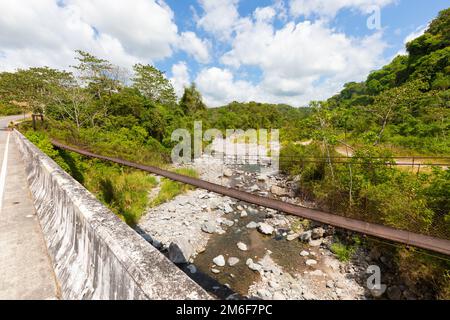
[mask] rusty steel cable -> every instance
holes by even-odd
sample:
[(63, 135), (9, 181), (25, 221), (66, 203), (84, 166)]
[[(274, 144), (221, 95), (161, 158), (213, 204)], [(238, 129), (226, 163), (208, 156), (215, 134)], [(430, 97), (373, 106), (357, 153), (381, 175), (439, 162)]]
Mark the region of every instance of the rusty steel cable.
[(428, 250), (450, 256), (450, 241), (438, 238), (403, 230), (397, 229), (383, 225), (363, 221), (332, 214), (318, 210), (299, 206), (271, 198), (256, 195), (237, 189), (223, 186), (199, 179), (190, 177), (172, 172), (153, 166), (139, 164), (117, 158), (100, 155), (81, 149), (65, 145), (52, 139), (52, 144), (58, 148), (77, 153), (84, 156), (112, 162), (151, 173), (176, 181), (190, 185), (249, 203), (272, 209), (292, 215), (315, 221), (321, 223), (367, 235), (408, 245)]

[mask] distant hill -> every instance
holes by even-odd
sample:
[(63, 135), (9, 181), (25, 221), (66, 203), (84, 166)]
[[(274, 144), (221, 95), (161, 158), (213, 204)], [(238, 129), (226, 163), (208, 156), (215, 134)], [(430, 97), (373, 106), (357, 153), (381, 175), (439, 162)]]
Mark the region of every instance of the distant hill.
[(406, 44), (407, 54), (398, 56), (390, 63), (379, 70), (372, 72), (364, 82), (355, 82), (347, 83), (341, 92), (327, 101), (330, 108), (341, 110), (344, 118), (349, 118), (340, 127), (353, 133), (354, 140), (358, 135), (372, 131), (379, 135), (381, 126), (382, 130), (380, 142), (393, 144), (418, 151), (422, 153), (450, 153), (450, 141), (448, 137), (450, 124), (450, 8), (440, 12), (438, 17), (432, 21), (425, 33), (421, 36)]

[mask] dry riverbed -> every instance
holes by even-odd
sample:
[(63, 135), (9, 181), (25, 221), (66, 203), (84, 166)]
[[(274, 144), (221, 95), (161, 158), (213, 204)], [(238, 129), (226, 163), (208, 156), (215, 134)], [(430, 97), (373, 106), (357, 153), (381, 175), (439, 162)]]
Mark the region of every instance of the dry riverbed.
[[(282, 300), (295, 299), (364, 299), (377, 297), (378, 293), (366, 289), (367, 266), (379, 263), (380, 255), (366, 252), (361, 247), (357, 250), (353, 259), (347, 262), (342, 262), (331, 252), (330, 247), (334, 240), (336, 231), (332, 227), (315, 224), (297, 217), (288, 216), (273, 210), (252, 205), (200, 189), (197, 189), (178, 196), (172, 200), (157, 207), (149, 209), (136, 228), (139, 233), (164, 253), (190, 276), (214, 296), (224, 299), (278, 299)], [(295, 183), (278, 174), (261, 173), (258, 166), (225, 165), (220, 161), (207, 156), (196, 161), (193, 167), (199, 172), (202, 179), (265, 196), (273, 197), (302, 205), (308, 205), (295, 196)], [(390, 299), (415, 298), (405, 287), (392, 286), (387, 290)]]

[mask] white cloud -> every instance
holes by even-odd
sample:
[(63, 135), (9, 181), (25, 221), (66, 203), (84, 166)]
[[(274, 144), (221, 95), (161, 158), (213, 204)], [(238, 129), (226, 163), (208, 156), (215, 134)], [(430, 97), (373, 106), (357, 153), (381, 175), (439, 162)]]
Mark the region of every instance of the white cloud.
[(20, 67), (41, 66), (45, 65), (56, 68), (66, 68), (74, 63), (74, 50), (79, 49), (90, 52), (121, 66), (128, 67), (137, 62), (151, 63), (171, 56), (174, 50), (180, 49), (186, 51), (200, 61), (206, 62), (209, 58), (206, 43), (197, 38), (191, 31), (179, 35), (172, 10), (162, 1), (150, 0), (117, 1), (99, 0), (65, 0), (61, 1), (51, 0), (26, 0), (8, 1), (2, 0), (0, 6), (0, 70), (12, 70)]
[(183, 96), (184, 88), (185, 86), (189, 85), (190, 81), (189, 71), (186, 62), (182, 61), (181, 61), (172, 66), (172, 76), (170, 79), (177, 95), (179, 97)]
[(199, 39), (194, 32), (183, 32), (179, 38), (178, 47), (183, 50), (195, 58), (198, 62), (203, 63), (208, 63), (210, 60), (210, 54), (209, 52), (210, 44), (208, 41)]
[(392, 59), (399, 55), (405, 55), (407, 54), (406, 45), (411, 41), (419, 37), (425, 33), (429, 26), (429, 24), (428, 24), (424, 26), (423, 25), (418, 27), (412, 32), (405, 37), (403, 41), (404, 47), (397, 52), (392, 58)]
[[(255, 100), (273, 102), (283, 102), (298, 105), (303, 105), (312, 100), (327, 98), (339, 91), (345, 82), (363, 80), (371, 70), (383, 64), (382, 54), (386, 46), (381, 37), (381, 33), (376, 33), (371, 36), (359, 38), (352, 38), (331, 28), (323, 21), (307, 21), (296, 24), (292, 22), (286, 24), (278, 31), (268, 19), (258, 19), (254, 21), (248, 20), (237, 29), (237, 33), (232, 43), (232, 49), (223, 56), (221, 62), (237, 70), (242, 67), (251, 66), (259, 68), (262, 72), (262, 80), (255, 85), (247, 84), (246, 90), (253, 94), (246, 96), (237, 96), (245, 101)], [(238, 92), (242, 85), (228, 79), (226, 88), (232, 93)], [(223, 92), (221, 97), (215, 96), (211, 100), (225, 102)], [(212, 95), (211, 89), (204, 95)], [(210, 84), (208, 88), (214, 85)]]
[(237, 7), (239, 0), (198, 0), (204, 12), (197, 20), (197, 26), (214, 35), (221, 40), (229, 40), (236, 25), (240, 17)]
[(423, 35), (428, 28), (429, 26), (429, 24), (424, 26), (423, 25), (416, 28), (416, 30), (409, 34), (405, 37), (404, 42), (405, 45), (411, 41)]
[(350, 9), (356, 9), (364, 13), (372, 12), (374, 6), (381, 7), (385, 6), (394, 2), (395, 0), (321, 0), (290, 0), (289, 6), (291, 15), (296, 17), (300, 16), (309, 17), (316, 15), (323, 17), (333, 18), (339, 11), (345, 8)]
[(244, 81), (236, 81), (231, 71), (215, 67), (203, 69), (197, 76), (195, 82), (198, 88), (201, 92), (205, 100), (205, 102), (208, 106), (213, 107), (223, 105), (232, 101), (250, 101), (258, 98), (257, 89), (248, 82)]

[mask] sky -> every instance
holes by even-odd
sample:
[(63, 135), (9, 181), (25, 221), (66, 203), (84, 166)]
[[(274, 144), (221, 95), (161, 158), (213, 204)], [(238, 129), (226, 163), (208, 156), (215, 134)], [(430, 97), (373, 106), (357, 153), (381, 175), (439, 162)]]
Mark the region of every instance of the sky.
[(129, 69), (136, 63), (152, 64), (164, 72), (173, 84), (178, 96), (182, 94), (184, 87), (194, 81), (209, 107), (221, 106), (233, 101), (247, 102), (254, 101), (305, 106), (312, 100), (323, 100), (339, 92), (345, 83), (364, 80), (370, 72), (384, 65), (397, 55), (405, 53), (405, 43), (422, 34), (431, 20), (443, 9), (450, 7), (450, 0), (164, 0), (0, 0), (0, 71), (11, 71), (21, 68), (41, 66), (70, 70), (70, 66), (75, 64), (74, 51), (80, 49)]

